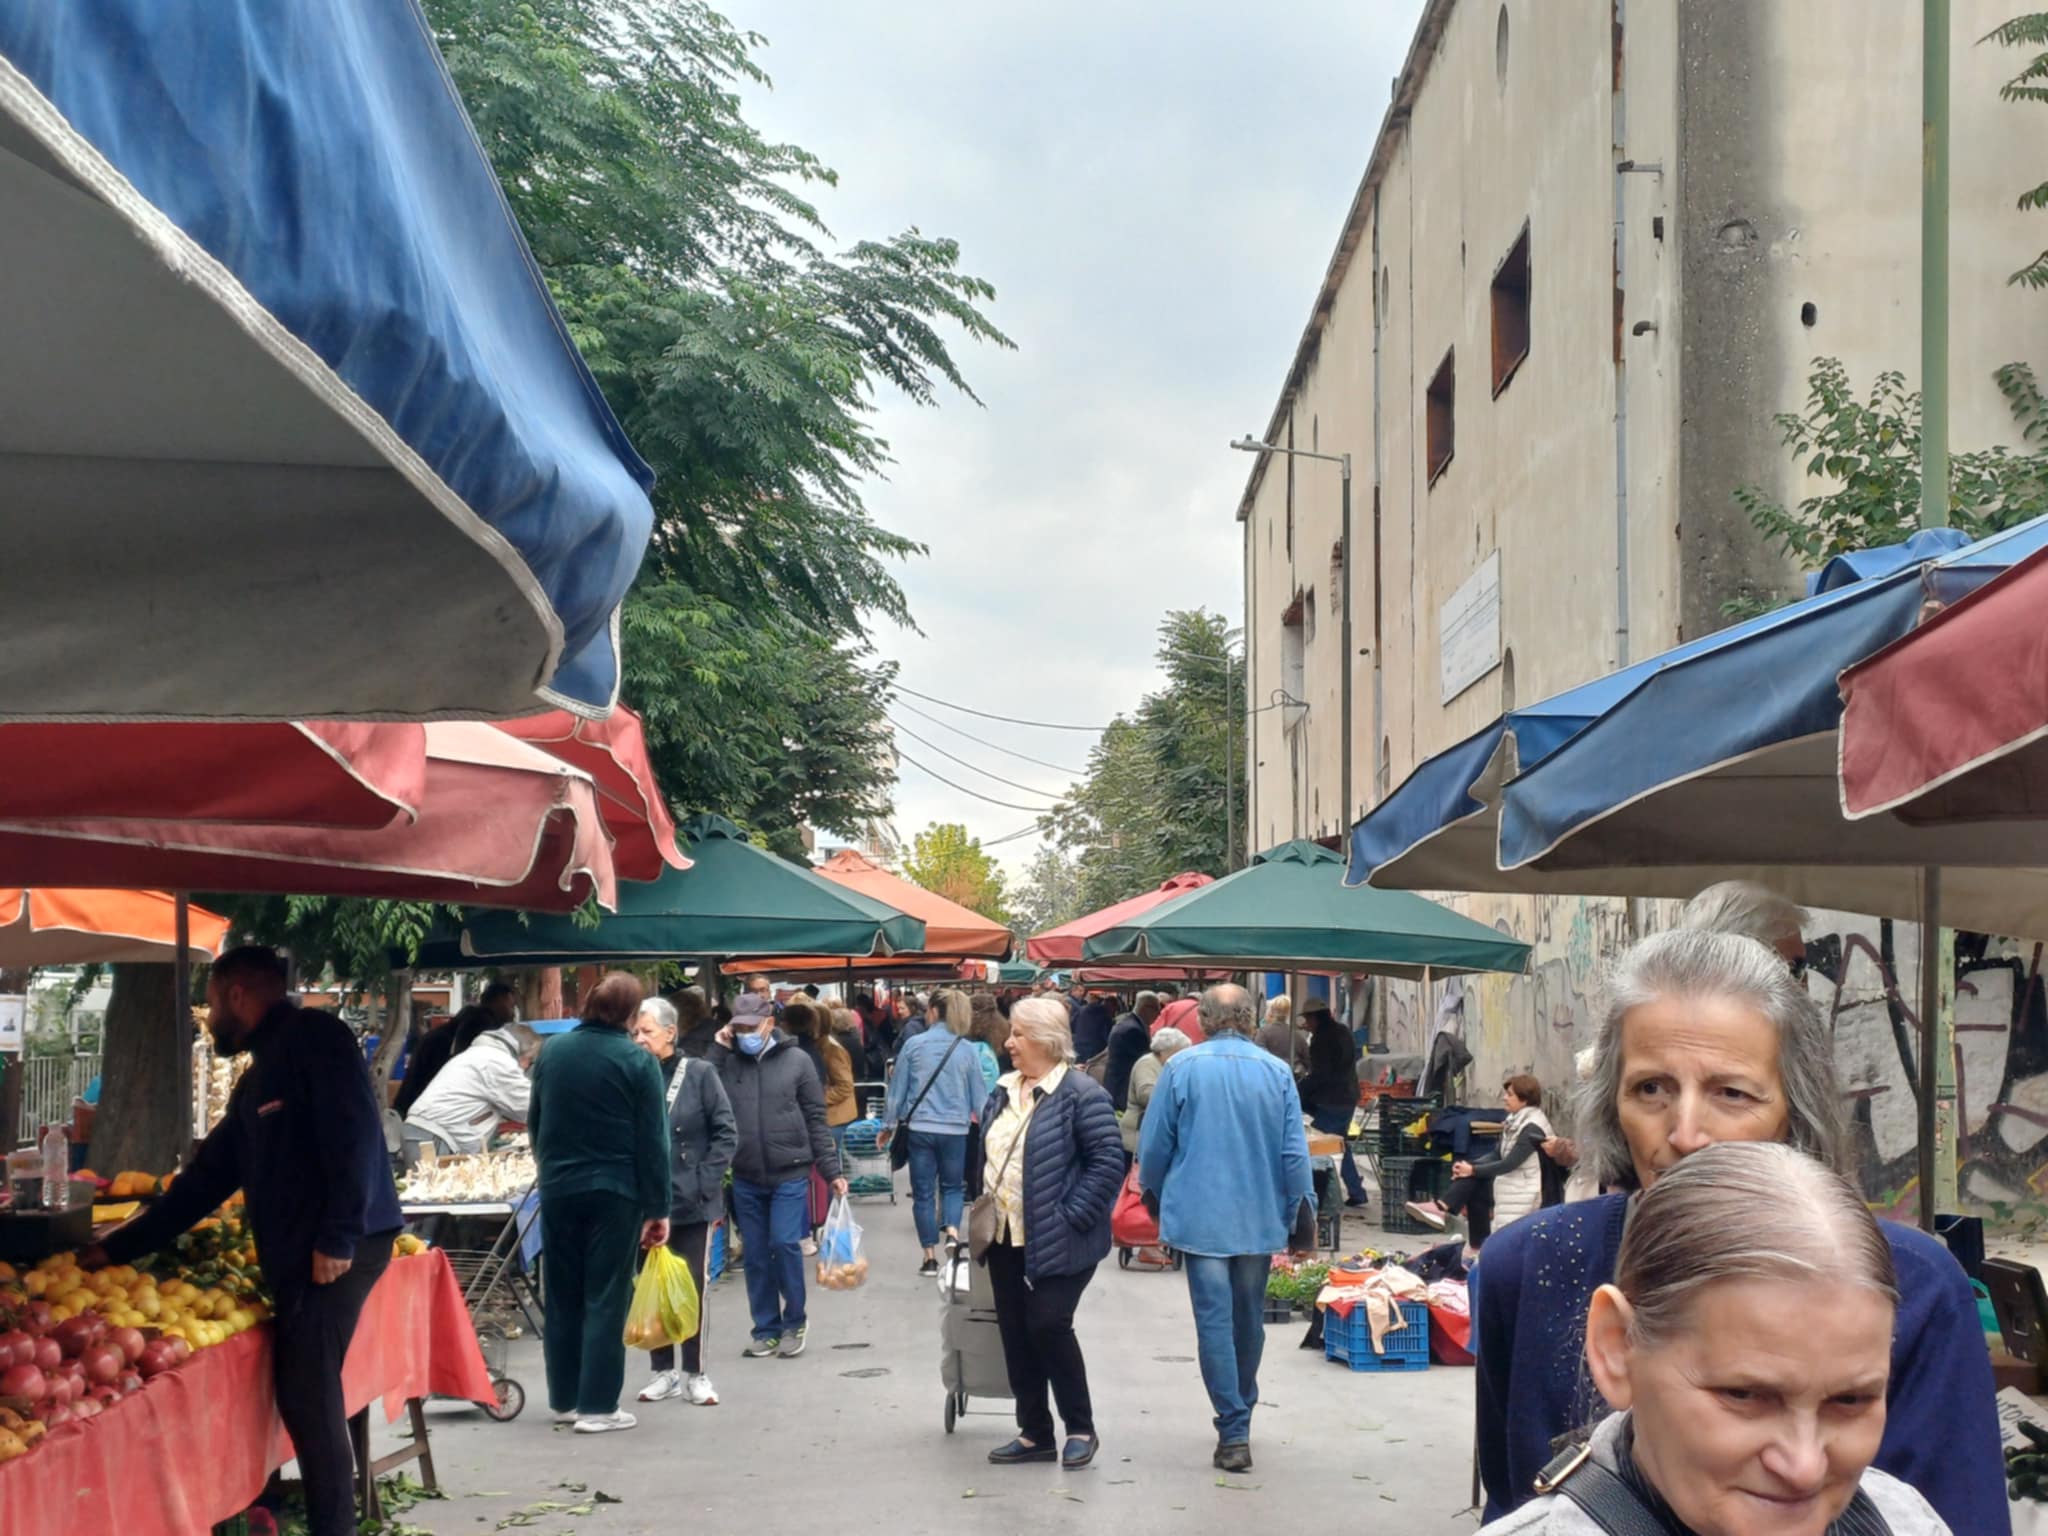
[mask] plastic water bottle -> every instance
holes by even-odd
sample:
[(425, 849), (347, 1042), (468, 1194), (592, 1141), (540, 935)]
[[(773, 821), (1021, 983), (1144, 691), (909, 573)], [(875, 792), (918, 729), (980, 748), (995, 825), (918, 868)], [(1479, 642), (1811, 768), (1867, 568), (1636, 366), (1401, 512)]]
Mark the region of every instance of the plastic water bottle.
[(52, 1125), (46, 1130), (41, 1143), (43, 1173), (42, 1204), (45, 1210), (60, 1211), (68, 1209), (70, 1193), (70, 1177), (67, 1135), (61, 1126)]

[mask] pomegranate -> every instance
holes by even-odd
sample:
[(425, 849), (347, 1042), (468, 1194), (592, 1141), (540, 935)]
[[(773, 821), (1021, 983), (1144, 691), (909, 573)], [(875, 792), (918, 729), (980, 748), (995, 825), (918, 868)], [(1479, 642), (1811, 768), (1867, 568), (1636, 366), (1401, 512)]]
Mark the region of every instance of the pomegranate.
[(111, 1383), (118, 1377), (127, 1362), (123, 1352), (114, 1345), (102, 1343), (90, 1346), (82, 1357), (85, 1379), (97, 1385)]
[(0, 1335), (0, 1369), (33, 1363), (36, 1342), (25, 1332), (15, 1330)]
[(77, 1316), (65, 1319), (57, 1324), (51, 1331), (51, 1336), (58, 1344), (66, 1359), (79, 1357), (93, 1341), (93, 1323), (89, 1314), (82, 1313)]
[(44, 1334), (53, 1326), (54, 1318), (50, 1304), (40, 1301), (32, 1301), (25, 1310), (26, 1325), (31, 1334)]
[(182, 1363), (192, 1355), (192, 1348), (189, 1342), (182, 1337), (172, 1336), (164, 1340), (170, 1348), (173, 1364)]
[(33, 1356), (30, 1362), (46, 1372), (55, 1371), (61, 1364), (63, 1357), (61, 1349), (56, 1340), (46, 1336), (33, 1340)]
[(137, 1362), (138, 1373), (145, 1379), (152, 1378), (172, 1368), (176, 1362), (170, 1348), (170, 1341), (166, 1340), (148, 1344)]
[(16, 1364), (0, 1374), (0, 1397), (24, 1398), (32, 1403), (43, 1399), (49, 1394), (49, 1383), (43, 1372), (31, 1364)]
[(38, 1407), (38, 1416), (47, 1427), (53, 1429), (71, 1420), (72, 1416), (69, 1406), (52, 1400), (48, 1400)]
[(132, 1327), (126, 1327), (113, 1331), (107, 1341), (119, 1349), (125, 1362), (131, 1363), (138, 1358), (146, 1342), (140, 1330)]
[(144, 1384), (142, 1376), (135, 1369), (129, 1369), (117, 1378), (116, 1386), (121, 1394), (126, 1395), (140, 1390)]

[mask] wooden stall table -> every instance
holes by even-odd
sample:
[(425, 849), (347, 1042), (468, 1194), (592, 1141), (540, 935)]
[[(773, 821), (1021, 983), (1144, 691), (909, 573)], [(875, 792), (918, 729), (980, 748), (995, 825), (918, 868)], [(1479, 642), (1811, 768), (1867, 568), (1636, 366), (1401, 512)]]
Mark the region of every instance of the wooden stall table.
[[(201, 1536), (249, 1507), (293, 1452), (275, 1412), (271, 1330), (267, 1322), (193, 1356), (94, 1418), (53, 1429), (34, 1450), (0, 1467), (0, 1531), (118, 1531), (123, 1536)], [(381, 1402), (387, 1423), (410, 1413), (415, 1443), (374, 1465), (369, 1474), (418, 1458), (429, 1481), (432, 1471), (420, 1401), (431, 1395), (489, 1404), (495, 1396), (463, 1299), (444, 1254), (431, 1252), (393, 1260), (367, 1300), (343, 1368), (343, 1393), (362, 1456), (368, 1442), (368, 1409)]]

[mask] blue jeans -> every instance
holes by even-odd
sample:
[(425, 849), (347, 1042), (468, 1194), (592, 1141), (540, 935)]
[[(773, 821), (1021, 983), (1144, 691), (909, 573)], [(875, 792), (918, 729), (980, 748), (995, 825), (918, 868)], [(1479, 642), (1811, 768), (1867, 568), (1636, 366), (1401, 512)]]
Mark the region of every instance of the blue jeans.
[(744, 1247), (744, 1268), (754, 1339), (769, 1339), (790, 1333), (806, 1324), (806, 1297), (801, 1242), (809, 1233), (809, 1180), (805, 1176), (769, 1186), (735, 1178), (733, 1185), (735, 1216)]
[(908, 1132), (908, 1167), (910, 1172), (913, 1212), (920, 1244), (928, 1250), (937, 1247), (942, 1226), (959, 1230), (963, 1210), (967, 1134), (912, 1131)]
[(1201, 1373), (1213, 1406), (1219, 1444), (1248, 1443), (1252, 1416), (1258, 1398), (1257, 1375), (1265, 1340), (1264, 1301), (1271, 1260), (1264, 1254), (1217, 1256), (1185, 1254), (1185, 1266), (1197, 1332), (1197, 1347)]
[(1341, 1172), (1349, 1201), (1362, 1203), (1367, 1197), (1349, 1140), (1349, 1130), (1354, 1111), (1347, 1109), (1314, 1111), (1311, 1116), (1312, 1123), (1318, 1131), (1339, 1136), (1345, 1139), (1341, 1160)]

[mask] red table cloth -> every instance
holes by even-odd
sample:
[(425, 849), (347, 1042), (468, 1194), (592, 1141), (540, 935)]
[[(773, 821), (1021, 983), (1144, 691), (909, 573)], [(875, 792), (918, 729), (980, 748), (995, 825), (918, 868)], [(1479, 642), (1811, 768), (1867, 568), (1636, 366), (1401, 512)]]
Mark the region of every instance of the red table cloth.
[[(30, 1453), (0, 1467), (0, 1532), (120, 1532), (122, 1536), (207, 1536), (214, 1525), (248, 1508), (292, 1451), (275, 1413), (270, 1331), (266, 1324), (196, 1354), (96, 1418), (59, 1427)], [(393, 1261), (367, 1301), (343, 1370), (344, 1395), (351, 1415), (382, 1398), (388, 1422), (408, 1398), (435, 1395), (488, 1403), (495, 1396), (468, 1313), (445, 1254), (434, 1251)]]

